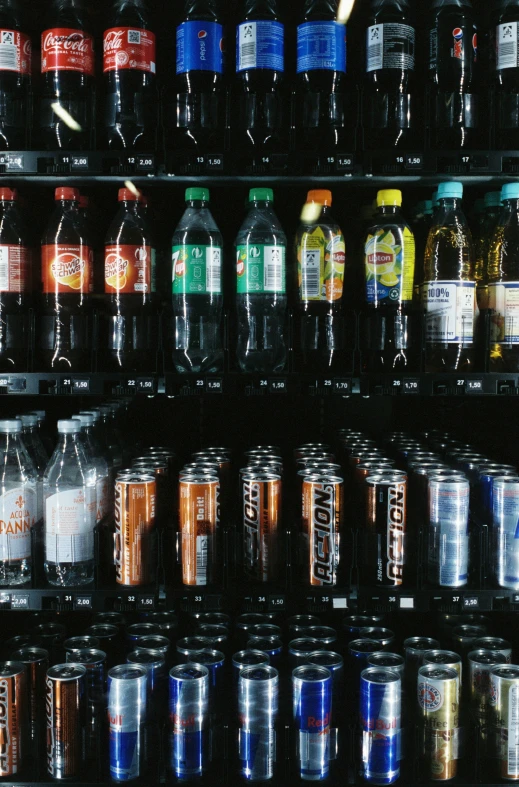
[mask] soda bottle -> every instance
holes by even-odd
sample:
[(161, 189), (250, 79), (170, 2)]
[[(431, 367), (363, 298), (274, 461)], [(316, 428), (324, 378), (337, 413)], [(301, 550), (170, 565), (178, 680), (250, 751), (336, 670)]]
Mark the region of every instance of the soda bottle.
[(299, 304), (299, 349), (302, 368), (306, 371), (316, 373), (326, 373), (338, 368), (343, 360), (344, 342), (343, 292), (346, 255), (346, 247), (342, 230), (331, 213), (332, 195), (330, 191), (315, 190), (308, 193), (306, 206), (303, 210), (301, 224), (296, 236), (296, 255), (298, 270)]
[(28, 231), (18, 208), (16, 192), (6, 187), (0, 187), (0, 371), (18, 372), (27, 370), (30, 327), (30, 311), (32, 303), (31, 252)]
[(146, 0), (115, 0), (112, 12), (109, 29), (105, 30), (103, 40), (103, 65), (105, 89), (105, 104), (104, 125), (106, 148), (113, 150), (154, 150), (157, 117), (156, 56), (155, 34), (149, 29), (149, 13)]
[(22, 585), (30, 581), (32, 568), (31, 537), (31, 530), (37, 521), (37, 475), (36, 470), (22, 440), (22, 424), (20, 420), (12, 419), (0, 420), (0, 520), (2, 524), (0, 535), (0, 586)]
[(209, 190), (200, 188), (188, 188), (185, 193), (186, 209), (175, 231), (172, 242), (173, 269), (173, 359), (175, 368), (178, 372), (215, 373), (223, 371), (222, 318), (222, 270), (223, 238), (209, 208)]
[(180, 150), (190, 150), (198, 153), (222, 151), (224, 147), (225, 125), (225, 98), (223, 50), (223, 27), (219, 17), (217, 0), (185, 0), (183, 22), (176, 28), (176, 77), (175, 98), (171, 121), (175, 131), (173, 138), (174, 147)]
[(432, 148), (457, 150), (474, 146), (478, 143), (479, 117), (479, 105), (477, 63), (477, 30), (471, 0), (433, 0), (430, 13), (429, 44), (428, 115), (427, 120)]
[[(95, 74), (94, 41), (84, 0), (51, 0), (41, 38), (41, 65), (42, 79), (39, 104), (39, 130), (40, 144), (44, 149), (81, 150), (92, 148), (95, 110)], [(53, 109), (56, 103), (76, 122), (60, 117)]]
[(284, 86), (284, 26), (279, 20), (278, 0), (245, 0), (241, 21), (236, 30), (236, 68), (235, 93), (237, 101), (236, 118), (233, 122), (233, 147), (258, 157), (257, 164), (272, 153), (288, 152), (288, 127), (287, 96)]
[(42, 370), (63, 371), (89, 371), (91, 367), (92, 325), (93, 253), (81, 223), (78, 211), (79, 192), (70, 187), (58, 187), (55, 192), (56, 206), (42, 240), (41, 258), (42, 262), (42, 296), (39, 314), (39, 364)]
[(83, 412), (76, 416), (73, 416), (73, 420), (78, 420), (81, 426), (80, 437), (87, 455), (88, 463), (94, 465), (96, 472), (96, 523), (98, 524), (104, 521), (107, 517), (113, 513), (113, 482), (107, 460), (103, 455), (101, 448), (96, 439), (94, 427), (94, 415), (89, 413)]
[(488, 274), (489, 270), (489, 263), (488, 256), (492, 239), (501, 211), (501, 192), (486, 192), (483, 202), (484, 207), (477, 235), (474, 242), (475, 250), (475, 273), (477, 305), (480, 310), (489, 308)]
[(287, 308), (286, 287), (286, 236), (272, 207), (274, 198), (272, 189), (256, 188), (249, 191), (249, 210), (235, 240), (237, 265), (237, 297), (236, 301), (237, 323), (237, 357), (240, 368), (243, 372), (264, 374), (283, 371), (286, 363), (285, 325)]
[(368, 232), (365, 245), (366, 319), (364, 331), (365, 348), (363, 365), (364, 371), (379, 372), (411, 371), (417, 369), (419, 361), (419, 337), (413, 315), (413, 305), (415, 266), (415, 241), (414, 236), (401, 211), (402, 193), (397, 190), (384, 190), (377, 193), (377, 211)]
[(425, 314), (426, 346), (426, 372), (457, 371), (472, 371), (474, 366), (475, 279), (475, 267), (474, 250), (471, 232), (461, 206), (463, 187), (461, 183), (449, 182), (440, 184), (438, 188), (439, 207), (429, 234), (426, 247), (422, 291), (422, 298)]
[(32, 124), (32, 91), (31, 86), (32, 64), (32, 49), (31, 40), (26, 31), (25, 22), (19, 0), (1, 0), (0, 5), (0, 151), (29, 149), (29, 135)]
[(495, 108), (495, 144), (498, 149), (515, 150), (519, 148), (519, 46), (518, 42), (519, 20), (519, 0), (496, 0), (493, 11), (492, 20), (492, 26), (495, 38), (494, 104)]
[(503, 186), (501, 196), (503, 206), (489, 244), (487, 277), (491, 315), (490, 372), (516, 372), (519, 368), (519, 183), (510, 183)]
[(40, 437), (38, 429), (38, 420), (36, 415), (29, 414), (25, 414), (17, 417), (22, 423), (22, 438), (24, 446), (32, 461), (37, 477), (37, 505), (36, 522), (39, 523), (43, 521), (43, 476), (48, 463), (48, 456)]
[(366, 49), (366, 74), (364, 83), (363, 102), (364, 147), (371, 150), (412, 147), (417, 141), (417, 132), (421, 114), (418, 109), (415, 70), (416, 31), (409, 0), (371, 0), (371, 12), (367, 30)]
[(154, 370), (158, 331), (157, 320), (157, 307), (155, 295), (155, 249), (148, 224), (140, 209), (139, 197), (127, 188), (119, 189), (119, 210), (109, 228), (105, 242), (105, 337), (102, 364), (107, 370), (136, 373)]
[(305, 0), (302, 22), (297, 29), (297, 82), (296, 86), (297, 146), (302, 150), (327, 154), (333, 153), (337, 150), (348, 150), (353, 148), (356, 98), (352, 90), (347, 97), (346, 58), (346, 27), (336, 21), (338, 0)]
[(96, 469), (88, 461), (80, 436), (81, 424), (76, 419), (58, 420), (59, 441), (44, 474), (44, 567), (47, 580), (51, 585), (68, 587), (88, 584), (94, 580), (94, 532), (96, 520)]

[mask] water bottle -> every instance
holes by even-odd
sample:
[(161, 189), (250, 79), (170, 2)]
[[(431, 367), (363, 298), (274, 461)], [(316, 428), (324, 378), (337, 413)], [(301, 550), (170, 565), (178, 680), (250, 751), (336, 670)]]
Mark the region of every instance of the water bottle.
[(115, 474), (123, 465), (123, 441), (121, 436), (115, 426), (113, 414), (109, 405), (102, 405), (97, 408), (100, 414), (101, 420), (101, 430), (103, 434), (103, 442), (111, 459)]
[(242, 372), (266, 374), (284, 371), (286, 363), (285, 325), (287, 307), (286, 288), (286, 236), (272, 207), (273, 190), (265, 188), (250, 189), (249, 198), (249, 210), (236, 238), (237, 280), (237, 296), (236, 303), (238, 336), (237, 341), (237, 358)]
[(44, 567), (47, 579), (51, 585), (65, 587), (84, 585), (92, 582), (94, 577), (94, 532), (96, 521), (96, 471), (93, 464), (89, 464), (80, 436), (81, 424), (75, 420), (58, 420), (59, 442), (44, 474)]
[(111, 474), (106, 458), (104, 457), (100, 446), (96, 439), (94, 432), (94, 415), (87, 413), (81, 413), (72, 419), (77, 420), (81, 423), (81, 431), (80, 436), (87, 454), (88, 461), (95, 466), (96, 472), (96, 524), (103, 522), (108, 515), (112, 513), (113, 507), (113, 494)]
[(31, 529), (37, 522), (37, 474), (33, 463), (22, 441), (22, 424), (19, 419), (0, 420), (0, 452), (1, 456), (0, 475), (0, 586), (23, 585), (31, 580)]
[(22, 424), (22, 437), (23, 443), (34, 465), (37, 475), (37, 507), (36, 522), (39, 523), (43, 521), (43, 476), (48, 463), (48, 456), (40, 437), (38, 429), (38, 420), (36, 415), (29, 414), (25, 415), (17, 416)]
[(47, 455), (47, 460), (53, 453), (55, 441), (52, 436), (46, 420), (46, 410), (34, 410), (29, 413), (36, 416), (38, 420), (38, 433)]
[(188, 188), (185, 193), (186, 209), (175, 231), (172, 242), (173, 270), (173, 359), (176, 372), (215, 373), (223, 371), (222, 320), (222, 267), (223, 239), (209, 208), (209, 190), (201, 188)]

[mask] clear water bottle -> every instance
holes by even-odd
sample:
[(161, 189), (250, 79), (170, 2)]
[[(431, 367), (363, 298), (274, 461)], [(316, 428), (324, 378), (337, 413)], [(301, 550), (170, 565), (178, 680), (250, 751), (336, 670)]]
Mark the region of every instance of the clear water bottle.
[(44, 447), (47, 454), (47, 460), (52, 455), (54, 448), (54, 440), (50, 433), (50, 431), (46, 422), (46, 411), (42, 410), (34, 410), (29, 413), (32, 415), (36, 415), (38, 420), (38, 432)]
[(96, 471), (94, 465), (89, 463), (80, 436), (81, 425), (78, 420), (58, 420), (59, 441), (44, 476), (44, 497), (45, 501), (44, 520), (44, 567), (47, 579), (51, 585), (67, 587), (88, 584), (94, 580), (94, 532), (96, 521)]
[(103, 436), (102, 440), (111, 459), (113, 468), (115, 474), (123, 465), (123, 442), (121, 437), (116, 429), (113, 417), (113, 413), (109, 405), (101, 405), (98, 409), (101, 421), (100, 428)]
[(113, 490), (111, 470), (106, 459), (103, 455), (101, 447), (97, 441), (94, 430), (94, 415), (86, 413), (81, 413), (73, 418), (81, 423), (81, 431), (80, 435), (89, 459), (94, 464), (96, 471), (96, 523), (101, 523), (112, 513), (113, 507)]
[(31, 529), (37, 521), (37, 476), (35, 467), (22, 441), (22, 422), (16, 419), (0, 420), (0, 452), (1, 456), (0, 477), (0, 586), (23, 585), (31, 580)]
[(284, 371), (287, 357), (285, 337), (285, 327), (287, 306), (286, 287), (286, 236), (272, 207), (273, 190), (265, 188), (250, 189), (249, 198), (249, 210), (236, 239), (237, 279), (237, 296), (236, 303), (238, 336), (237, 341), (237, 358), (242, 372), (261, 374)]
[(37, 507), (36, 522), (39, 523), (43, 521), (43, 476), (48, 463), (48, 456), (42, 443), (38, 429), (38, 421), (36, 415), (29, 414), (19, 416), (22, 426), (22, 437), (23, 443), (34, 465), (37, 475)]
[(186, 209), (174, 233), (172, 244), (173, 266), (173, 360), (176, 372), (217, 373), (223, 370), (222, 321), (222, 271), (223, 239), (209, 208), (209, 190), (201, 188), (188, 188), (185, 195)]

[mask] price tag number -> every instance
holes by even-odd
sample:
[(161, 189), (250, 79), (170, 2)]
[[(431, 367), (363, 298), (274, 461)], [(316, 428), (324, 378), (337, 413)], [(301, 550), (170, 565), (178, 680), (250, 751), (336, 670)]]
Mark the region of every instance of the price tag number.
[(348, 380), (336, 379), (334, 382), (334, 390), (339, 393), (345, 393), (349, 392), (350, 388), (350, 381)]
[(140, 596), (138, 602), (138, 606), (142, 609), (150, 609), (154, 608), (155, 604), (155, 598), (152, 596)]
[(479, 606), (479, 598), (477, 597), (464, 597), (463, 602), (463, 606), (466, 610), (468, 608), (472, 609), (480, 607)]
[(11, 609), (29, 609), (29, 595), (17, 595), (13, 594), (11, 598)]
[(77, 596), (75, 600), (74, 605), (75, 609), (92, 610), (92, 596)]
[(145, 156), (139, 156), (137, 160), (137, 166), (140, 168), (152, 168), (154, 165), (154, 161), (153, 157)]
[(403, 392), (406, 394), (419, 394), (419, 380), (405, 380), (403, 386)]
[(74, 379), (72, 387), (74, 392), (84, 393), (89, 391), (90, 385), (90, 381), (87, 379)]
[(137, 390), (141, 392), (152, 393), (154, 389), (154, 380), (151, 378), (141, 378), (137, 380)]
[(221, 393), (222, 391), (222, 380), (220, 379), (216, 379), (214, 380), (208, 380), (207, 383), (207, 390), (212, 393)]
[(71, 165), (72, 169), (82, 169), (80, 170), (88, 169), (89, 161), (87, 156), (72, 156), (71, 161)]
[(474, 393), (483, 393), (483, 380), (467, 380), (466, 384), (466, 388), (467, 392)]
[(270, 596), (269, 599), (269, 603), (270, 607), (276, 607), (274, 608), (284, 607), (285, 605), (285, 598), (282, 596)]
[(270, 383), (270, 388), (271, 392), (278, 393), (285, 393), (287, 390), (287, 384), (286, 380), (272, 380)]
[(408, 168), (421, 168), (423, 165), (422, 155), (407, 155), (405, 161), (405, 166)]

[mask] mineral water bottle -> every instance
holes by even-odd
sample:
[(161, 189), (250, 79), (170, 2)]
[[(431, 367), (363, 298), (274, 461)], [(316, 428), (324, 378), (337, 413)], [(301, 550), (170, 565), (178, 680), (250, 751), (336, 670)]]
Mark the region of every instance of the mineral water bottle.
[(44, 476), (44, 497), (45, 501), (44, 520), (44, 567), (48, 582), (52, 585), (68, 587), (92, 583), (94, 575), (94, 532), (96, 521), (96, 471), (94, 465), (89, 463), (80, 436), (81, 424), (74, 419), (58, 421), (59, 441)]
[(0, 420), (0, 451), (1, 455), (0, 478), (0, 586), (23, 585), (31, 580), (31, 529), (37, 521), (37, 474), (33, 463), (22, 441), (22, 422), (16, 419)]
[(37, 475), (37, 507), (36, 522), (43, 522), (43, 476), (48, 463), (48, 456), (42, 443), (38, 429), (38, 420), (36, 415), (29, 414), (18, 416), (22, 423), (22, 437), (23, 443), (35, 467)]
[(102, 452), (101, 445), (97, 442), (94, 431), (94, 415), (87, 413), (81, 413), (73, 418), (81, 423), (81, 431), (80, 435), (84, 445), (89, 460), (95, 466), (96, 472), (96, 523), (100, 523), (112, 512), (113, 506), (112, 481), (111, 472), (107, 461)]
[(123, 465), (123, 456), (122, 439), (115, 426), (112, 410), (109, 405), (102, 405), (97, 408), (100, 414), (101, 422), (100, 428), (102, 432), (104, 444), (109, 455), (115, 472), (117, 472)]

